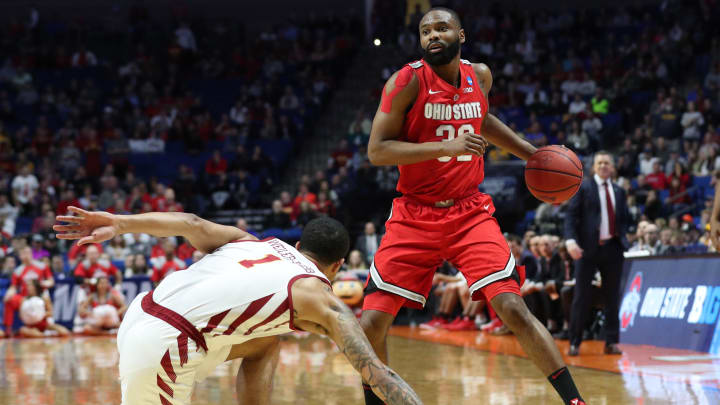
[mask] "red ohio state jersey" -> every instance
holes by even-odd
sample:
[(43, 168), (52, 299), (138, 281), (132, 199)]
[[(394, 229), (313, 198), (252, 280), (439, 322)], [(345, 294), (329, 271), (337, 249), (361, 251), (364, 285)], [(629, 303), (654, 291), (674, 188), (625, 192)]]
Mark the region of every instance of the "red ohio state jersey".
[[(442, 79), (422, 60), (408, 64), (402, 69), (412, 69), (418, 78), (419, 88), (416, 101), (406, 116), (400, 140), (417, 143), (449, 141), (464, 133), (480, 134), (482, 123), (488, 109), (488, 103), (478, 83), (470, 61), (461, 59), (460, 68), (460, 87), (456, 88)], [(400, 176), (397, 187), (398, 191), (428, 204), (449, 199), (457, 199), (475, 194), (484, 177), (484, 158), (468, 154), (455, 157), (445, 157), (408, 165), (399, 165)]]

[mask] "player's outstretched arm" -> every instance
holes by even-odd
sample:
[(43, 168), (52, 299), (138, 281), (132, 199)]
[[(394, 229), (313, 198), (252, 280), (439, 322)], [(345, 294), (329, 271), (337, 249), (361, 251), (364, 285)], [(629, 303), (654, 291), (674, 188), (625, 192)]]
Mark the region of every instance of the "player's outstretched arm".
[[(491, 143), (503, 149), (526, 161), (536, 150), (534, 146), (519, 136), (511, 129), (496, 117), (488, 113), (484, 119), (480, 133)], [(492, 86), (493, 79), (490, 69), (484, 63), (474, 63), (473, 67), (477, 80), (485, 95), (487, 97)]]
[(99, 243), (112, 239), (116, 235), (131, 233), (145, 233), (157, 237), (183, 236), (197, 249), (203, 252), (210, 252), (233, 240), (258, 239), (239, 228), (217, 224), (203, 219), (193, 214), (173, 212), (154, 212), (131, 215), (116, 215), (101, 211), (90, 212), (71, 206), (67, 209), (75, 215), (69, 216), (57, 216), (56, 221), (68, 223), (53, 225), (59, 239), (79, 240), (78, 244)]
[(422, 404), (421, 400), (408, 384), (391, 369), (384, 364), (377, 357), (352, 311), (334, 295), (328, 285), (316, 278), (312, 277), (296, 281), (293, 286), (292, 291), (293, 312), (297, 326), (307, 331), (326, 335), (333, 340), (352, 365), (361, 375), (363, 379), (372, 389), (374, 393), (388, 405), (397, 405)]
[(711, 225), (710, 233), (711, 243), (715, 246), (716, 251), (720, 252), (720, 169), (715, 174), (715, 194), (713, 207), (711, 215), (710, 227)]
[(487, 143), (481, 136), (474, 134), (463, 134), (448, 142), (428, 142), (418, 143), (401, 141), (400, 139), (406, 113), (416, 100), (419, 87), (418, 80), (410, 67), (405, 67), (391, 76), (384, 87), (380, 105), (374, 117), (368, 148), (368, 157), (371, 163), (376, 166), (391, 165), (408, 165), (447, 156), (452, 157), (470, 153), (480, 156), (484, 154)]

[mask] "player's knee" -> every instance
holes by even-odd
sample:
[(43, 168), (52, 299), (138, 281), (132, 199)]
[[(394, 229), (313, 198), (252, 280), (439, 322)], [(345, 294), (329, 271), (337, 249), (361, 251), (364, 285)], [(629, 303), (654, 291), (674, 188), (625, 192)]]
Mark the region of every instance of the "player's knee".
[(512, 329), (528, 325), (532, 320), (532, 315), (521, 297), (514, 294), (504, 294), (494, 299), (492, 304), (500, 317), (505, 324)]
[[(384, 343), (389, 326), (388, 321), (384, 319), (391, 315), (376, 311), (364, 311), (359, 322), (369, 341), (374, 345)], [(391, 317), (389, 323), (393, 322)]]

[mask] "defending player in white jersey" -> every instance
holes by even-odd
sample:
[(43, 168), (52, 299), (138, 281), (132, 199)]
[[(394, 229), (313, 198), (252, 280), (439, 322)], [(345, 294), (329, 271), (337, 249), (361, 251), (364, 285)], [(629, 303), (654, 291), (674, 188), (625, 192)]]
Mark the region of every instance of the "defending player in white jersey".
[(195, 248), (209, 254), (186, 270), (171, 274), (153, 291), (138, 295), (127, 311), (118, 334), (123, 404), (189, 404), (194, 382), (202, 379), (221, 362), (243, 357), (236, 384), (238, 399), (241, 404), (268, 404), (279, 351), (277, 335), (298, 329), (326, 335), (333, 339), (354, 367), (387, 404), (421, 404), (419, 398), (403, 380), (377, 358), (352, 312), (333, 294), (329, 284), (342, 264), (349, 247), (347, 230), (338, 222), (329, 218), (318, 218), (307, 224), (295, 248), (274, 238), (261, 241), (238, 228), (216, 224), (187, 213), (150, 213), (134, 215), (113, 215), (106, 212), (88, 212), (75, 207), (68, 208), (76, 216), (58, 216), (54, 228), (59, 239), (79, 239), (79, 244), (103, 242), (123, 233), (147, 233), (157, 237), (184, 236)]

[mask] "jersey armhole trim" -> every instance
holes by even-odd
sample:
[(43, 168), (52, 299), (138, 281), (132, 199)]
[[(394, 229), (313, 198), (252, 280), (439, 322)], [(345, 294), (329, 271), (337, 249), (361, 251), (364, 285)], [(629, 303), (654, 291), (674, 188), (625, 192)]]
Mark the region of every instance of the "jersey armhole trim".
[(266, 242), (273, 239), (276, 239), (276, 237), (266, 237), (268, 238), (260, 239), (238, 239), (228, 242), (229, 243), (251, 242)]
[(301, 274), (297, 275), (290, 279), (287, 286), (287, 298), (289, 309), (290, 316), (289, 321), (289, 326), (291, 330), (298, 331), (303, 331), (302, 329), (295, 326), (294, 321), (294, 313), (293, 306), (292, 293), (291, 289), (294, 282), (300, 279), (311, 277), (317, 278), (331, 286), (330, 281), (318, 275), (308, 274)]

